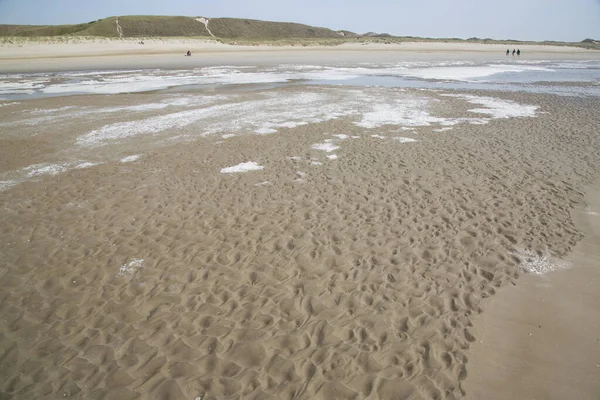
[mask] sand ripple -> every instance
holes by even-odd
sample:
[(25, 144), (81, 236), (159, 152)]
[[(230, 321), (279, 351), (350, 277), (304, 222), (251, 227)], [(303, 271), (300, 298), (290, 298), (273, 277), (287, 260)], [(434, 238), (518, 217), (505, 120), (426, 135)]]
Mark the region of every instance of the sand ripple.
[[(272, 135), (233, 138), (218, 144), (208, 137), (184, 144), (176, 143), (144, 155), (144, 162), (115, 162), (48, 176), (44, 181), (24, 183), (2, 193), (0, 237), (0, 321), (0, 394), (6, 398), (203, 399), (239, 398), (248, 399), (459, 399), (469, 366), (464, 352), (474, 340), (470, 316), (480, 312), (479, 302), (523, 274), (521, 249), (545, 257), (565, 255), (579, 239), (568, 212), (581, 197), (579, 186), (594, 175), (600, 158), (598, 102), (540, 97), (514, 100), (537, 104), (550, 113), (533, 119), (491, 121), (488, 125), (459, 125), (451, 132), (433, 132), (434, 127), (420, 128), (420, 142), (408, 145), (394, 140), (374, 140), (350, 119), (329, 120)], [(327, 153), (310, 147), (330, 131), (367, 137), (342, 142), (337, 162), (324, 162)], [(261, 160), (262, 171), (224, 176), (220, 169), (251, 159)], [(396, 127), (382, 128), (372, 132), (393, 139)], [(465, 115), (468, 105), (456, 100)], [(294, 184), (301, 171), (303, 184)]]

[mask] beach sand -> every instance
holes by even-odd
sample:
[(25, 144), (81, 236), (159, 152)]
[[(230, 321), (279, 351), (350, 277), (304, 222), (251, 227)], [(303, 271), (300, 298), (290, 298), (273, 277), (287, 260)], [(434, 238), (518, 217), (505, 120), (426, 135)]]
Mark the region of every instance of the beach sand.
[[(29, 171), (28, 177), (1, 191), (0, 226), (0, 397), (20, 399), (281, 399), (488, 399), (509, 381), (512, 398), (549, 398), (545, 370), (559, 375), (568, 398), (597, 399), (598, 312), (590, 304), (599, 297), (596, 282), (583, 292), (587, 277), (598, 276), (598, 263), (577, 254), (593, 237), (584, 225), (597, 215), (575, 212), (595, 206), (585, 196), (588, 186), (597, 180), (600, 161), (600, 99), (535, 94), (473, 93), (540, 107), (534, 118), (494, 118), (486, 124), (460, 124), (440, 133), (438, 124), (402, 130), (397, 125), (359, 126), (351, 116), (280, 128), (275, 134), (203, 135), (201, 123), (118, 139), (114, 144), (102, 144), (90, 133), (131, 118), (118, 113), (20, 123), (28, 112), (69, 107), (105, 107), (114, 105), (115, 96), (76, 96), (32, 100), (1, 108), (0, 172)], [(470, 104), (431, 90), (436, 116), (473, 118)], [(299, 85), (256, 92), (228, 90), (235, 99), (316, 93), (330, 88)], [(161, 102), (168, 95), (149, 93), (118, 95), (119, 107)], [(103, 163), (78, 169), (55, 164), (64, 155)], [(539, 277), (525, 272), (563, 267), (568, 269)], [(385, 90), (396, 96), (423, 96), (423, 91)], [(526, 348), (529, 333), (546, 338)], [(227, 173), (235, 166), (255, 169), (244, 173)], [(143, 115), (151, 119), (167, 111), (152, 110)], [(562, 374), (564, 362), (579, 368)], [(141, 123), (127, 125), (128, 132), (136, 132)], [(541, 291), (553, 293), (540, 305)], [(549, 344), (561, 344), (559, 350), (548, 351)], [(220, 100), (227, 111), (230, 98)], [(562, 330), (550, 328), (563, 320)], [(552, 320), (557, 311), (566, 319)], [(520, 371), (535, 373), (525, 379)]]
[[(348, 43), (335, 46), (300, 45), (296, 46), (242, 45), (230, 45), (204, 39), (144, 39), (144, 45), (139, 45), (139, 39), (89, 39), (81, 38), (69, 43), (54, 41), (47, 39), (42, 42), (36, 40), (0, 44), (0, 73), (15, 72), (35, 72), (121, 68), (189, 68), (216, 65), (273, 65), (279, 63), (319, 64), (353, 62), (361, 59), (365, 62), (395, 62), (401, 59), (418, 61), (443, 60), (505, 60), (505, 49), (517, 47), (522, 50), (522, 59), (542, 59), (546, 60), (567, 59), (600, 59), (600, 51), (565, 46), (480, 44), (466, 43), (410, 42), (398, 44)], [(189, 49), (193, 57), (183, 57)]]
[(467, 399), (575, 399), (596, 399), (600, 394), (600, 311), (597, 306), (600, 302), (600, 206), (600, 186), (597, 181), (593, 186), (587, 188), (585, 202), (572, 209), (572, 218), (577, 228), (584, 236), (567, 259), (574, 266), (569, 270), (558, 271), (545, 276), (528, 275), (519, 279), (517, 285), (508, 287), (482, 304), (484, 312), (475, 319), (474, 336), (478, 339), (467, 353), (469, 360), (469, 378), (463, 386), (467, 393)]

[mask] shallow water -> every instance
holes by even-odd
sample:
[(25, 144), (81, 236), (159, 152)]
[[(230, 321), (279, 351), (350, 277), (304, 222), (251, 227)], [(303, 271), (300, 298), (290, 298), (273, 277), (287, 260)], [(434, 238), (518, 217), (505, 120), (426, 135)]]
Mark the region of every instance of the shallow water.
[(226, 85), (249, 85), (250, 91), (255, 87), (262, 88), (266, 85), (281, 85), (301, 83), (353, 86), (372, 86), (459, 90), (522, 91), (536, 93), (548, 93), (572, 96), (600, 96), (600, 61), (534, 61), (509, 58), (492, 62), (458, 61), (373, 63), (322, 65), (227, 66), (172, 70), (163, 69), (88, 71), (25, 74), (0, 74), (0, 100), (8, 101), (79, 94), (113, 94), (193, 88), (208, 88)]

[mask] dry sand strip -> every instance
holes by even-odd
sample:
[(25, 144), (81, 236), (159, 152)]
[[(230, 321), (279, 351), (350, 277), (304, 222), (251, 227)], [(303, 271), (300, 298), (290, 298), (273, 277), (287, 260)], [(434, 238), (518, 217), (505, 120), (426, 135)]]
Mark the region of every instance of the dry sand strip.
[(467, 353), (469, 360), (469, 376), (463, 386), (469, 400), (539, 399), (552, 400), (574, 399), (593, 400), (600, 398), (600, 276), (600, 183), (587, 189), (586, 204), (572, 210), (572, 215), (577, 228), (585, 235), (568, 258), (572, 265), (572, 269), (553, 272), (545, 276), (528, 275), (520, 278), (517, 285), (503, 289), (497, 295), (482, 303), (483, 313), (475, 319), (473, 333), (478, 339)]
[[(561, 258), (567, 256), (582, 237), (571, 220), (571, 208), (583, 202), (583, 188), (597, 179), (600, 162), (599, 99), (503, 93), (477, 93), (540, 106), (541, 113), (534, 118), (496, 119), (485, 125), (459, 124), (452, 131), (436, 132), (432, 126), (418, 128), (418, 143), (380, 139), (407, 134), (394, 125), (367, 129), (346, 118), (299, 126), (268, 135), (243, 135), (225, 140), (210, 135), (187, 142), (165, 141), (162, 147), (149, 147), (147, 134), (118, 142), (118, 151), (145, 155), (29, 180), (0, 193), (0, 396), (12, 399), (309, 399), (456, 400), (468, 394), (464, 381), (472, 372), (467, 351), (480, 338), (473, 326), (487, 298), (522, 280), (522, 262), (513, 255), (520, 247)], [(36, 126), (13, 126), (0, 143), (16, 155), (1, 167), (11, 169), (24, 161), (18, 155), (44, 162), (63, 153), (82, 134), (83, 122), (47, 124), (40, 136)], [(468, 117), (470, 105), (452, 97), (435, 111), (454, 117)], [(334, 135), (346, 135), (333, 161), (313, 146)], [(72, 96), (58, 101), (97, 105), (114, 99), (107, 96)], [(18, 116), (24, 108), (58, 107), (57, 99), (41, 99), (14, 106)], [(145, 93), (125, 97), (135, 103), (152, 100), (161, 94)], [(221, 174), (241, 165), (253, 171)], [(289, 96), (306, 88), (283, 88)], [(189, 134), (202, 128), (196, 125), (187, 127)]]
[[(505, 56), (506, 45), (498, 45), (442, 43), (364, 44), (346, 44), (335, 46), (258, 46), (228, 45), (205, 39), (200, 40), (184, 39), (146, 39), (143, 46), (133, 39), (109, 40), (99, 38), (73, 43), (38, 43), (34, 41), (20, 44), (0, 44), (0, 73), (11, 72), (39, 72), (90, 69), (125, 68), (192, 68), (205, 65), (259, 65), (283, 63), (330, 63), (355, 61), (381, 62), (392, 62), (400, 60), (497, 60), (513, 62)], [(572, 47), (525, 45), (520, 47), (523, 53), (522, 59), (540, 59), (544, 60), (561, 59), (600, 59), (600, 51)], [(188, 50), (192, 51), (193, 57), (182, 57)]]

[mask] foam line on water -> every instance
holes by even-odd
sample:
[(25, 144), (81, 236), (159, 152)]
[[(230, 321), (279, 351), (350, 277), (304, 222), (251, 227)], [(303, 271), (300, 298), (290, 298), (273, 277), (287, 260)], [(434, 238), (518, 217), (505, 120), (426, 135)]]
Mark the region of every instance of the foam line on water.
[(172, 107), (194, 107), (208, 105), (233, 98), (233, 96), (217, 95), (204, 95), (200, 96), (191, 96), (172, 99), (166, 99), (161, 102), (109, 107), (87, 107), (67, 106), (59, 108), (43, 109), (35, 109), (28, 112), (33, 115), (44, 115), (39, 117), (1, 123), (0, 126), (35, 125), (42, 123), (50, 123), (58, 121), (64, 121), (68, 119), (89, 117), (98, 114), (123, 113), (140, 113), (160, 110)]
[(347, 108), (342, 104), (327, 101), (328, 96), (323, 94), (301, 92), (290, 95), (271, 95), (264, 99), (214, 105), (209, 107), (186, 110), (148, 118), (111, 124), (77, 137), (77, 144), (83, 146), (99, 146), (111, 141), (120, 140), (141, 135), (155, 134), (170, 129), (181, 129), (202, 122), (202, 126), (196, 131), (196, 135), (202, 136), (224, 132), (232, 133), (236, 132), (249, 133), (253, 132), (263, 134), (272, 133), (280, 128), (292, 128), (312, 123), (322, 122), (352, 114), (355, 110)]

